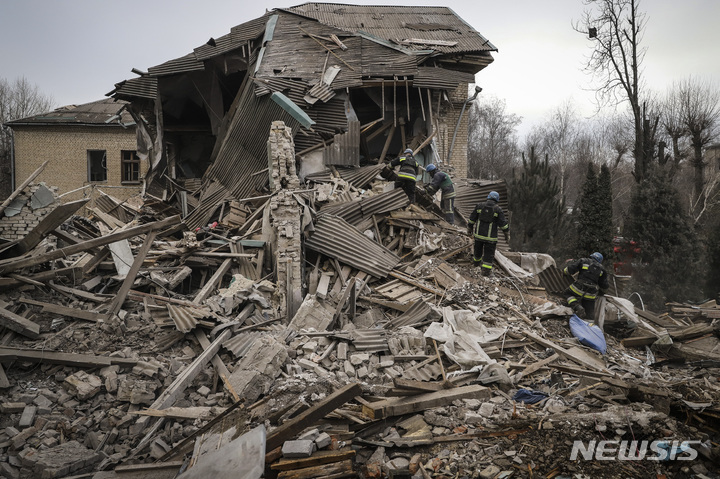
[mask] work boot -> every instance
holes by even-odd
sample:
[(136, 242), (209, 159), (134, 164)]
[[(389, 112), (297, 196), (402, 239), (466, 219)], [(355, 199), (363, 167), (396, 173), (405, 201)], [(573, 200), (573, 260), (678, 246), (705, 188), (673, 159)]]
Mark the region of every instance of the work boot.
[(487, 269), (488, 268), (483, 268), (481, 272), (481, 275), (485, 277), (489, 277), (491, 274), (491, 270)]
[(572, 308), (574, 312), (579, 318), (584, 319), (586, 315), (586, 314), (585, 310), (583, 306), (577, 303), (575, 304), (574, 304)]

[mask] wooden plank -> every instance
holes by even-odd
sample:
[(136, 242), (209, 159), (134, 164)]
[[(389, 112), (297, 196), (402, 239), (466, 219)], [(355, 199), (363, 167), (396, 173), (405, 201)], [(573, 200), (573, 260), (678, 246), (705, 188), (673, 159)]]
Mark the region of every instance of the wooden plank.
[[(231, 374), (221, 359), (219, 355), (216, 355), (212, 357), (211, 361), (221, 379), (236, 401), (240, 399), (239, 397), (228, 380)], [(193, 331), (203, 349), (210, 348), (211, 344), (204, 331), (197, 328)]]
[(271, 470), (283, 471), (297, 469), (333, 463), (351, 459), (357, 455), (355, 451), (349, 448), (343, 448), (338, 450), (328, 450), (318, 451), (314, 453), (309, 457), (303, 458), (282, 459), (270, 465)]
[(441, 407), (449, 404), (458, 399), (471, 398), (487, 398), (491, 396), (491, 392), (489, 388), (478, 385), (471, 385), (451, 389), (427, 393), (409, 397), (393, 398), (371, 403), (370, 406), (363, 405), (363, 413), (373, 419), (381, 419), (389, 417), (421, 411), (436, 407)]
[(11, 387), (11, 385), (7, 377), (4, 369), (1, 363), (0, 366), (0, 389), (3, 389)]
[(559, 355), (556, 353), (549, 357), (540, 361), (534, 363), (523, 370), (519, 375), (519, 379), (524, 378), (522, 377), (528, 376), (536, 372), (541, 368), (558, 359)]
[(104, 319), (108, 316), (92, 311), (82, 310), (55, 304), (43, 302), (25, 298), (19, 298), (18, 301), (22, 303), (43, 307), (42, 312), (57, 314), (76, 319), (80, 319), (88, 321), (96, 322), (101, 319)]
[(219, 283), (230, 268), (232, 264), (232, 258), (227, 258), (220, 266), (209, 280), (205, 284), (195, 297), (192, 302), (197, 305), (201, 304), (210, 294), (215, 288), (218, 283)]
[[(179, 469), (183, 466), (184, 462), (182, 461), (175, 461), (171, 462), (161, 462), (145, 464), (121, 465), (115, 467), (114, 471), (120, 473), (124, 472), (131, 473), (129, 472), (151, 471), (163, 469)], [(122, 474), (120, 477), (124, 477)]]
[(0, 301), (0, 325), (25, 336), (32, 339), (37, 339), (40, 334), (40, 326), (33, 322), (6, 309), (7, 303)]
[(39, 362), (84, 368), (103, 367), (112, 365), (112, 358), (105, 356), (101, 356), (58, 352), (47, 350), (24, 349), (5, 347), (0, 347), (0, 361), (9, 360), (21, 360), (31, 362)]
[(89, 240), (63, 248), (42, 254), (32, 256), (25, 258), (7, 260), (0, 262), (0, 274), (5, 274), (16, 271), (20, 269), (45, 263), (57, 259), (62, 258), (94, 248), (107, 245), (111, 243), (168, 227), (179, 223), (181, 219), (179, 215), (175, 215), (166, 219), (142, 225), (105, 236)]
[(405, 275), (397, 272), (398, 271), (390, 271), (389, 275), (407, 283), (420, 289), (428, 292), (438, 296), (443, 296), (443, 292), (428, 287), (418, 282), (413, 280)]
[(394, 378), (394, 385), (399, 388), (411, 389), (413, 390), (430, 392), (435, 391), (439, 391), (445, 389), (445, 384), (438, 382), (432, 382), (413, 380), (406, 379), (400, 378)]
[(362, 393), (362, 389), (360, 385), (356, 383), (346, 385), (321, 401), (295, 417), (284, 423), (270, 433), (266, 440), (266, 452), (271, 451), (293, 436), (322, 418), (326, 415)]
[(157, 231), (150, 231), (147, 235), (143, 244), (137, 254), (129, 271), (116, 295), (108, 308), (108, 314), (111, 315), (117, 314), (120, 310), (133, 284), (147, 254), (150, 249), (157, 234)]
[[(214, 408), (207, 406), (198, 406), (196, 407), (171, 407), (161, 410), (151, 409), (129, 412), (131, 414), (156, 417), (160, 417), (184, 419), (194, 419), (203, 418), (207, 419), (212, 413)], [(224, 408), (220, 408), (217, 412), (219, 413), (224, 412)]]
[[(69, 267), (52, 270), (47, 271), (30, 276), (26, 276), (33, 281), (44, 282), (68, 276), (74, 276), (78, 278), (82, 277), (83, 273), (82, 268), (73, 266)], [(21, 286), (25, 282), (15, 279), (2, 277), (0, 280), (0, 289), (11, 288)]]
[(552, 341), (541, 337), (538, 335), (529, 331), (524, 331), (523, 334), (537, 343), (546, 348), (551, 348), (564, 357), (581, 365), (592, 370), (603, 372), (607, 372), (605, 368), (600, 368), (594, 363), (579, 357), (575, 357), (572, 352), (563, 348)]
[(112, 297), (111, 295), (101, 296), (90, 292), (68, 287), (62, 285), (56, 284), (51, 282), (49, 285), (51, 288), (59, 292), (67, 293), (81, 298), (87, 300), (92, 301), (98, 303), (103, 303), (107, 301)]
[(357, 477), (357, 473), (353, 469), (351, 460), (347, 460), (340, 462), (317, 466), (285, 471), (280, 472), (277, 477), (280, 479), (312, 479), (316, 478), (331, 479), (338, 479), (348, 477)]

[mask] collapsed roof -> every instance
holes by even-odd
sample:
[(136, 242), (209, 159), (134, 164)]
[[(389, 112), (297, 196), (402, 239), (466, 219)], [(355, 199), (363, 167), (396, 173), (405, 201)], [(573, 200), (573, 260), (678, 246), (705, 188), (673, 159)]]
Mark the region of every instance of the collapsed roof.
[(151, 160), (148, 182), (162, 181), (164, 174), (182, 184), (181, 178), (204, 178), (198, 204), (186, 221), (191, 227), (204, 224), (222, 199), (233, 197), (237, 199), (260, 194), (268, 181), (265, 141), (272, 121), (279, 120), (292, 128), (297, 155), (320, 155), (322, 165), (356, 166), (394, 154), (407, 146), (426, 148), (419, 154), (421, 162), (430, 163), (439, 150), (430, 144), (437, 131), (439, 110), (449, 103), (448, 93), (474, 82), (474, 75), (493, 61), (495, 46), (447, 7), (360, 6), (354, 5), (309, 3), (289, 8), (272, 10), (263, 16), (232, 28), (230, 33), (210, 40), (185, 56), (151, 67), (139, 77), (121, 82), (108, 95), (131, 102), (130, 110), (141, 129), (138, 154)]

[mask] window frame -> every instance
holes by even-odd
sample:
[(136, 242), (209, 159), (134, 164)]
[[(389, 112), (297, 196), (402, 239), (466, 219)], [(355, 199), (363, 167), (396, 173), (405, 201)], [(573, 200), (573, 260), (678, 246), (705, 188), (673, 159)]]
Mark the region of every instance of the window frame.
[[(140, 184), (142, 179), (140, 170), (141, 164), (141, 160), (137, 154), (137, 150), (121, 150), (120, 174), (121, 184)], [(136, 165), (137, 179), (126, 179), (126, 165)], [(128, 154), (129, 158), (126, 158), (126, 154)]]
[[(107, 155), (107, 150), (103, 149), (86, 149), (87, 163), (87, 181), (90, 183), (106, 183), (108, 180)], [(98, 180), (93, 178), (93, 162), (92, 157), (93, 153), (98, 153), (102, 151), (103, 157), (100, 162), (100, 166), (104, 169), (104, 179)]]

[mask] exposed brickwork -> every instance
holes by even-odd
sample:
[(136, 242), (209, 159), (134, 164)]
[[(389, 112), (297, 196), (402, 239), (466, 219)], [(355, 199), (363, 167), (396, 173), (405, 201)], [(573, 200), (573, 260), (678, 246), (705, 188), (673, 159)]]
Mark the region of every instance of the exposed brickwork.
[[(15, 142), (15, 170), (16, 186), (20, 184), (46, 160), (52, 160), (35, 180), (57, 187), (60, 196), (89, 184), (99, 187), (114, 187), (104, 189), (107, 193), (121, 200), (139, 194), (141, 190), (141, 184), (121, 185), (121, 150), (137, 150), (136, 136), (134, 127), (125, 129), (116, 125), (94, 127), (54, 126), (37, 126), (31, 127), (19, 126), (14, 128)], [(107, 181), (92, 183), (88, 181), (87, 150), (105, 150), (107, 155)], [(90, 196), (94, 198), (97, 193), (93, 188), (89, 188), (62, 197), (62, 201), (66, 202)], [(141, 162), (141, 174), (148, 169), (145, 162)]]
[[(442, 142), (443, 147), (442, 151), (444, 157), (450, 147), (455, 129), (462, 109), (463, 103), (468, 99), (468, 84), (462, 84), (455, 90), (448, 95), (453, 106), (447, 105), (441, 109), (440, 118), (441, 125), (438, 132), (443, 140)], [(454, 145), (450, 154), (449, 163), (446, 168), (450, 167), (454, 172), (454, 177), (458, 178), (467, 178), (467, 163), (469, 104), (463, 115), (458, 127)]]
[[(3, 215), (0, 219), (0, 237), (10, 241), (24, 238), (31, 230), (37, 226), (43, 217), (55, 209), (59, 205), (59, 200), (43, 208), (33, 209), (30, 206), (30, 199), (33, 194), (40, 186), (39, 184), (30, 184), (16, 200), (23, 201), (24, 205), (20, 213), (11, 217), (7, 217)], [(49, 188), (57, 198), (57, 188), (49, 187)]]
[(290, 128), (280, 121), (276, 121), (272, 123), (268, 144), (268, 150), (271, 162), (271, 175), (273, 186), (277, 193), (270, 201), (270, 217), (275, 240), (273, 245), (278, 288), (275, 293), (279, 301), (279, 316), (284, 318), (285, 324), (289, 323), (303, 299), (302, 290), (301, 211), (297, 201), (294, 197), (293, 190), (299, 188), (299, 181), (296, 171), (294, 144)]

